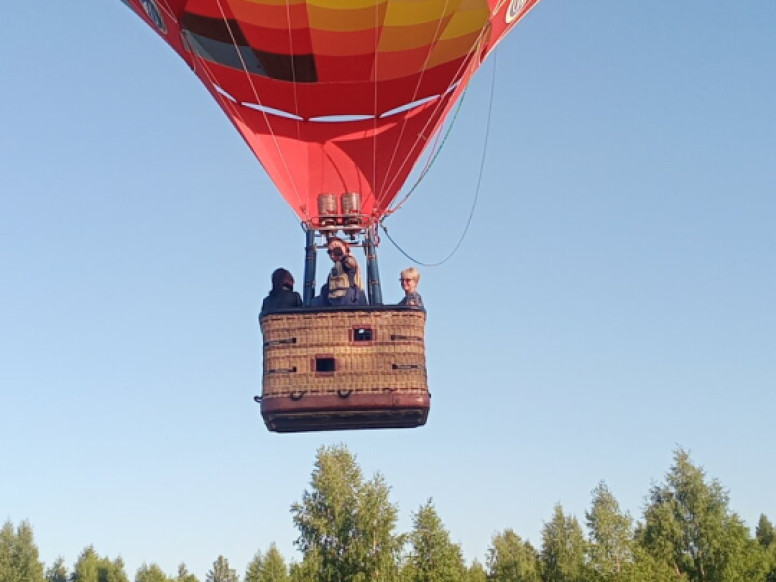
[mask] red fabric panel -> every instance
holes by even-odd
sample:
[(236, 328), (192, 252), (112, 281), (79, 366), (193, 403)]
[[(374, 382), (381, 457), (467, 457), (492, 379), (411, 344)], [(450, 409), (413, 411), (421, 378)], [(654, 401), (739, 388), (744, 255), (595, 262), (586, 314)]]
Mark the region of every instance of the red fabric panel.
[(185, 11), (194, 15), (212, 18), (221, 18), (225, 15), (228, 19), (234, 17), (227, 1), (218, 2), (214, 0), (186, 0), (182, 2), (185, 6)]
[[(376, 90), (374, 83), (291, 83), (254, 75), (249, 77), (242, 71), (207, 62), (201, 65), (206, 67), (217, 83), (239, 102), (257, 103), (257, 94), (259, 104), (298, 115), (305, 118), (339, 115), (378, 115), (407, 104), (412, 100), (437, 95), (447, 90), (449, 82), (462, 74), (463, 62), (448, 63), (405, 78), (380, 81)], [(318, 58), (316, 62), (319, 69), (334, 65), (334, 61)], [(343, 71), (348, 61), (341, 57), (334, 57)]]
[[(384, 214), (420, 156), (438, 130), (482, 58), (539, 0), (486, 0), (491, 9), (490, 28), (477, 54), (462, 56), (475, 41), (478, 34), (455, 36), (443, 41), (434, 38), (431, 25), (407, 27), (419, 35), (418, 43), (395, 44), (405, 49), (379, 52), (379, 28), (372, 28), (334, 33), (310, 28), (306, 3), (273, 5), (257, 3), (238, 3), (238, 14), (231, 14), (228, 1), (202, 0), (153, 0), (159, 8), (156, 22), (148, 16), (139, 0), (129, 0), (132, 9), (188, 62), (250, 146), (288, 203), (304, 221), (317, 214), (317, 198), (320, 193), (360, 192), (364, 212), (378, 218)], [(231, 62), (216, 41), (229, 43), (238, 36), (241, 52), (253, 50), (265, 76), (253, 75), (191, 55), (180, 28), (185, 22), (214, 45), (213, 56)], [(239, 102), (259, 104), (300, 116), (298, 121), (248, 108)], [(310, 122), (309, 118), (365, 114), (373, 117), (364, 121)], [(432, 101), (381, 119), (378, 115), (427, 97), (436, 97)], [(242, 33), (224, 36), (224, 17)], [(238, 101), (231, 101), (216, 91), (216, 85)], [(431, 66), (436, 58), (444, 64)], [(304, 80), (295, 83), (282, 78)]]
[(374, 68), (374, 54), (366, 54), (351, 56), (328, 56), (318, 54), (316, 57), (317, 70), (320, 78), (325, 79), (331, 83), (345, 83), (352, 84), (352, 78), (362, 78), (369, 79), (372, 77)]
[(281, 30), (309, 28), (307, 5), (303, 3), (289, 4), (267, 5), (247, 2), (235, 7), (235, 14), (245, 23)]
[(256, 155), (288, 203), (304, 221), (317, 213), (317, 195), (323, 192), (340, 193), (354, 191), (361, 193), (364, 212), (375, 217), (382, 216), (410, 173), (416, 159), (421, 155), (462, 89), (464, 85), (441, 100), (417, 108), (405, 115), (386, 119), (344, 123), (302, 122), (271, 115), (242, 107), (214, 94), (228, 115)]

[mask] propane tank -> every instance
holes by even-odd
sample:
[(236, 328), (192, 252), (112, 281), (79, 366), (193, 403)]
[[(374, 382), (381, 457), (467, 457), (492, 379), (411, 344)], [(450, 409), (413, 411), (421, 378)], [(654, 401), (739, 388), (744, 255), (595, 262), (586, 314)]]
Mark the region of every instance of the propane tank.
[(359, 193), (353, 192), (346, 192), (341, 195), (341, 201), (342, 213), (344, 216), (344, 226), (359, 226), (361, 222), (361, 198)]
[(336, 195), (331, 193), (321, 193), (318, 197), (318, 210), (320, 225), (323, 227), (331, 227), (336, 225), (336, 217), (338, 213), (338, 203)]

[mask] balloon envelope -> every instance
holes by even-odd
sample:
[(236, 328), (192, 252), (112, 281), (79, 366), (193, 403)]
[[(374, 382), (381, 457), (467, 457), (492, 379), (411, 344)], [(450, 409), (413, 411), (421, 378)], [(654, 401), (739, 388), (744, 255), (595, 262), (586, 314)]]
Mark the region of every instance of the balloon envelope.
[(385, 214), (413, 167), (488, 51), (540, 0), (123, 0), (189, 64), (245, 139), (289, 205), (303, 221), (315, 223), (318, 212), (317, 201), (320, 193), (360, 193), (363, 213), (375, 219)]

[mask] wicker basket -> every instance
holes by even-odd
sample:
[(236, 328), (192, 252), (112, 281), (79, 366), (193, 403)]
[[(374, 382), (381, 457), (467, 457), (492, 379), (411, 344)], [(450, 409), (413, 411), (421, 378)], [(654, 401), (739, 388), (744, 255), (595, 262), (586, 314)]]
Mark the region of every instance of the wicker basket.
[(361, 308), (319, 310), (307, 309), (268, 314), (261, 318), (263, 337), (263, 373), (262, 414), (268, 427), (279, 432), (352, 428), (376, 428), (418, 426), (425, 423), (429, 404), (424, 344), (425, 312), (416, 308), (375, 306)]

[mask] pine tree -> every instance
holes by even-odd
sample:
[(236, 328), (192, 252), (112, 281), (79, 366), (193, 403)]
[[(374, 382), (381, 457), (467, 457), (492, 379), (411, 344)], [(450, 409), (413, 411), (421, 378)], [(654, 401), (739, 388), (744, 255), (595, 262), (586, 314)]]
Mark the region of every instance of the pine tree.
[(319, 582), (318, 560), (305, 555), (305, 559), (300, 563), (292, 563), (290, 567), (290, 577), (292, 582)]
[(244, 582), (261, 582), (261, 572), (264, 559), (260, 550), (254, 556), (247, 566), (244, 578)]
[(158, 565), (154, 564), (147, 565), (144, 562), (138, 570), (135, 577), (135, 582), (173, 582), (161, 569)]
[(64, 564), (64, 560), (62, 557), (58, 557), (55, 561), (46, 571), (45, 578), (47, 582), (67, 582), (69, 581), (67, 570)]
[(15, 529), (12, 522), (8, 519), (0, 530), (0, 582), (45, 582), (43, 563), (39, 559), (39, 552), (34, 540), (33, 532), (30, 524), (26, 521), (21, 522)]
[(487, 573), (484, 567), (479, 561), (475, 559), (472, 563), (467, 570), (465, 578), (464, 577), (465, 582), (487, 582), (488, 580)]
[(729, 495), (716, 480), (707, 481), (704, 471), (692, 463), (687, 451), (678, 448), (674, 455), (674, 462), (661, 485), (655, 485), (650, 492), (648, 505), (645, 511), (645, 523), (640, 532), (641, 543), (654, 558), (670, 566), (677, 575), (685, 574), (690, 582), (749, 582), (761, 578), (757, 573), (763, 569), (762, 558), (755, 551), (755, 543), (750, 539), (748, 530), (738, 515), (729, 510)]
[(228, 560), (220, 554), (213, 564), (213, 569), (208, 572), (206, 576), (206, 582), (239, 582), (239, 577), (234, 569), (230, 568)]
[(178, 567), (178, 572), (175, 578), (175, 582), (199, 582), (197, 578), (194, 574), (189, 573), (185, 564), (181, 563)]
[(284, 559), (273, 542), (264, 556), (259, 550), (250, 562), (246, 571), (244, 582), (288, 582), (290, 578), (289, 572)]
[(551, 521), (545, 524), (542, 533), (542, 548), (540, 554), (542, 573), (542, 577), (545, 582), (582, 582), (586, 580), (585, 569), (586, 542), (581, 528), (576, 518), (564, 514), (561, 505), (557, 504)]
[(73, 573), (71, 577), (71, 582), (129, 582), (125, 572), (123, 560), (119, 557), (112, 561), (105, 557), (100, 557), (91, 545), (83, 550), (74, 566)]
[(458, 582), (463, 579), (466, 571), (460, 546), (451, 542), (449, 533), (445, 528), (434, 507), (431, 498), (413, 516), (413, 529), (408, 538), (411, 548), (404, 574), (402, 579), (412, 582)]
[(487, 552), (487, 564), (489, 575), (489, 580), (496, 582), (540, 582), (540, 572), (537, 552), (528, 541), (523, 541), (512, 529), (507, 529), (503, 532), (494, 535), (491, 541), (491, 545)]
[(762, 551), (762, 559), (766, 582), (776, 582), (776, 532), (773, 525), (765, 515), (761, 513), (755, 531), (755, 538)]
[(758, 521), (755, 532), (755, 536), (758, 542), (763, 548), (767, 548), (774, 544), (776, 538), (773, 525), (764, 514), (761, 514)]
[(593, 499), (591, 511), (586, 512), (586, 521), (588, 529), (590, 542), (589, 547), (590, 567), (600, 580), (604, 582), (621, 578), (623, 572), (633, 561), (633, 523), (631, 518), (628, 514), (621, 511), (618, 502), (605, 483), (601, 482), (593, 491)]

